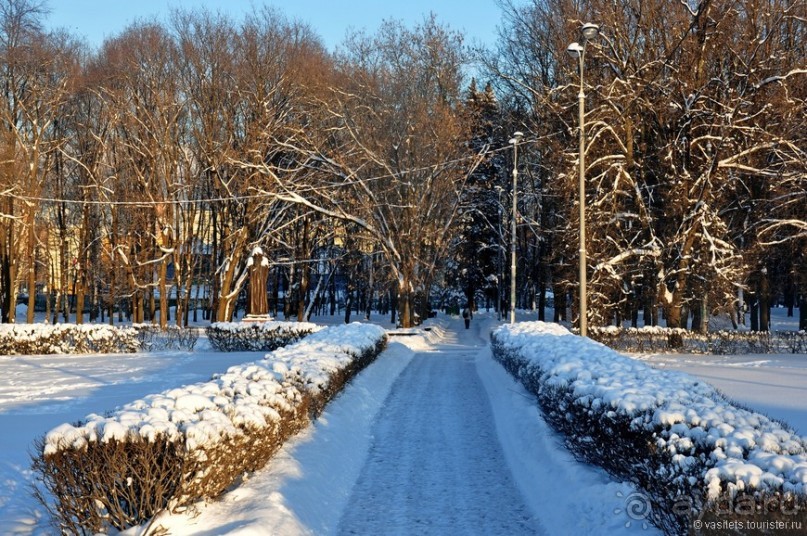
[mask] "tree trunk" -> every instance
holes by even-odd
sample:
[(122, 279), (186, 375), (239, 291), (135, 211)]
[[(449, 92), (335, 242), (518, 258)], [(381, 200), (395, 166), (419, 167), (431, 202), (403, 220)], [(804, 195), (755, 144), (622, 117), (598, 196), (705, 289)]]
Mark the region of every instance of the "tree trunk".
[[(148, 313), (147, 316), (144, 316), (144, 322), (149, 322), (153, 324), (157, 322), (157, 302), (155, 298), (155, 291), (153, 287), (150, 287), (146, 292), (147, 299), (148, 303), (148, 309), (144, 309), (144, 314)], [(153, 276), (152, 279), (153, 282)]]
[(30, 324), (34, 323), (36, 290), (36, 271), (37, 263), (36, 254), (37, 250), (36, 243), (36, 238), (33, 217), (29, 218), (29, 234), (28, 255), (29, 261), (28, 284), (28, 299), (27, 322)]
[(760, 330), (759, 317), (759, 305), (756, 293), (749, 293), (748, 300), (749, 306), (750, 328), (751, 331), (755, 332)]
[(45, 294), (45, 324), (50, 323), (50, 318), (52, 306), (52, 292), (49, 284), (48, 290)]
[(374, 260), (372, 254), (369, 258), (370, 263), (368, 291), (368, 297), (367, 301), (366, 308), (365, 320), (370, 320), (371, 316), (373, 302), (374, 292)]
[(294, 264), (292, 264), (289, 269), (289, 275), (287, 279), (288, 283), (286, 290), (284, 302), (284, 318), (287, 319), (290, 317), (292, 309), (292, 302), (294, 299), (294, 294), (293, 290), (295, 285), (296, 270), (295, 269)]
[(392, 290), (390, 290), (389, 294), (391, 317), (390, 321), (393, 326), (397, 325), (396, 324), (396, 316), (398, 307), (397, 300), (397, 294)]
[(791, 270), (786, 279), (784, 293), (784, 304), (787, 309), (787, 317), (794, 317), (794, 310), (797, 299), (797, 293), (793, 273)]
[(76, 324), (82, 324), (84, 319), (83, 313), (84, 309), (86, 292), (85, 287), (83, 271), (80, 265), (77, 270), (74, 287), (74, 294), (76, 298)]
[(674, 299), (672, 304), (666, 307), (665, 308), (665, 315), (667, 327), (672, 328), (678, 328), (682, 327), (682, 307), (679, 303), (680, 299)]
[(60, 310), (60, 304), (62, 300), (62, 291), (57, 289), (55, 296), (55, 300), (53, 305), (52, 314), (52, 321), (51, 321), (54, 325), (58, 323), (58, 318)]
[(58, 234), (60, 243), (59, 248), (59, 265), (60, 269), (59, 280), (59, 291), (54, 319), (54, 323), (56, 323), (56, 317), (61, 311), (65, 323), (70, 322), (69, 309), (69, 298), (68, 293), (69, 287), (68, 283), (69, 277), (69, 255), (67, 245), (67, 237), (68, 233), (66, 219), (66, 214), (67, 210), (63, 203), (60, 203), (58, 213), (58, 223), (59, 229)]
[(331, 285), (329, 287), (329, 296), (330, 316), (334, 316), (336, 312), (336, 282), (335, 278), (331, 281)]
[(306, 309), (306, 300), (308, 297), (310, 282), (310, 266), (306, 257), (310, 257), (309, 253), (309, 239), (310, 223), (309, 218), (304, 218), (303, 225), (303, 233), (302, 240), (300, 245), (302, 261), (301, 266), (300, 282), (297, 307), (297, 321), (304, 321)]
[(697, 300), (693, 302), (692, 312), (693, 316), (692, 327), (692, 331), (700, 333), (707, 333), (708, 319), (706, 311), (706, 297), (704, 296), (701, 300)]
[(543, 280), (539, 283), (538, 302), (538, 321), (545, 321), (546, 295), (546, 286)]
[(349, 284), (346, 290), (345, 303), (345, 311), (344, 320), (345, 324), (351, 323), (350, 322), (352, 306), (352, 300), (353, 290)]
[(303, 263), (301, 266), (301, 279), (299, 289), (297, 312), (297, 320), (301, 322), (305, 320), (306, 306), (306, 299), (309, 293), (310, 277), (309, 267), (308, 263)]
[[(222, 231), (219, 228), (217, 210), (210, 210), (212, 234), (212, 248), (211, 252), (212, 258), (212, 263), (214, 267), (221, 266), (223, 258), (219, 241), (219, 233)], [(216, 314), (212, 321), (224, 321), (223, 315), (224, 315), (228, 307), (221, 308), (219, 303), (221, 291), (219, 284), (219, 278), (216, 274), (214, 269), (214, 274), (212, 278), (212, 286), (210, 298), (210, 308), (211, 314)], [(212, 186), (214, 178), (214, 174), (211, 169), (208, 173), (208, 184)], [(218, 196), (218, 189), (213, 191)]]
[(412, 327), (411, 310), (411, 293), (405, 292), (399, 295), (399, 314), (401, 326), (403, 328), (408, 328)]
[[(114, 307), (115, 297), (117, 290), (116, 280), (114, 266), (113, 267), (110, 279), (109, 295), (108, 296), (106, 305), (108, 308), (109, 323), (111, 326), (114, 325)], [(114, 258), (113, 261), (114, 264)]]
[[(313, 298), (309, 302), (309, 304), (305, 312), (304, 321), (309, 322), (313, 309), (315, 311), (321, 301), (320, 296), (322, 292), (323, 282), (323, 278), (322, 274), (318, 274), (318, 278), (317, 285), (315, 289), (313, 294)], [(333, 271), (331, 271), (325, 283), (325, 287), (329, 284)]]
[(566, 314), (567, 302), (565, 289), (562, 289), (561, 285), (556, 284), (554, 287), (554, 322), (558, 323), (566, 320)]
[(34, 323), (35, 319), (36, 288), (36, 256), (35, 253), (30, 257), (33, 264), (29, 273), (28, 284), (28, 300), (26, 320), (30, 324)]
[(246, 229), (242, 227), (238, 230), (233, 243), (229, 251), (231, 256), (226, 265), (226, 269), (218, 277), (214, 277), (214, 289), (217, 293), (213, 302), (217, 305), (215, 321), (224, 322), (231, 321), (233, 315), (235, 302), (238, 294), (234, 292), (235, 276), (236, 268), (239, 260), (247, 241), (248, 234)]
[(160, 297), (159, 295), (160, 306), (159, 325), (162, 330), (166, 330), (169, 316), (168, 311), (169, 306), (167, 280), (167, 271), (168, 263), (167, 258), (162, 260), (159, 266), (158, 279)]
[(278, 315), (279, 291), (282, 279), (282, 267), (275, 267), (275, 283), (273, 286), (271, 295), (272, 297), (272, 303), (270, 309), (272, 315), (275, 319)]
[(759, 317), (759, 331), (770, 331), (770, 288), (767, 269), (763, 268), (761, 271), (758, 281)]
[(412, 316), (412, 294), (410, 282), (407, 278), (403, 278), (399, 284), (398, 292), (399, 306), (399, 316), (401, 327), (406, 328), (413, 327)]

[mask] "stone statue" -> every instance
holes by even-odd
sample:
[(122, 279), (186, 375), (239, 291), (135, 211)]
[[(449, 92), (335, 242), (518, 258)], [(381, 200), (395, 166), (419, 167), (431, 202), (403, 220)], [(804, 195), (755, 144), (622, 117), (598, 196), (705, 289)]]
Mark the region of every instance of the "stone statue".
[(247, 262), (249, 269), (249, 287), (250, 291), (249, 296), (249, 317), (268, 317), (268, 311), (267, 289), (266, 287), (269, 269), (269, 260), (260, 247), (255, 247), (252, 252)]

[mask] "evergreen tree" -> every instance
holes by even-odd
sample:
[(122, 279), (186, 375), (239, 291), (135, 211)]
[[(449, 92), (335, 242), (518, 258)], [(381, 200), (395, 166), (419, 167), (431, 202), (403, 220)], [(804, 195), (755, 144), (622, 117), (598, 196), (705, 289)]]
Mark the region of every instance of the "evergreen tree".
[(469, 178), (463, 193), (463, 213), (455, 249), (456, 255), (456, 278), (471, 308), (477, 308), (479, 297), (484, 297), (487, 305), (496, 302), (501, 278), (500, 274), (505, 245), (502, 234), (504, 211), (501, 185), (506, 181), (506, 163), (503, 149), (507, 145), (502, 131), (500, 106), (489, 82), (483, 91), (477, 90), (476, 81), (472, 79), (465, 102), (465, 109), (470, 125), (471, 138), (468, 143), (474, 153), (486, 156)]

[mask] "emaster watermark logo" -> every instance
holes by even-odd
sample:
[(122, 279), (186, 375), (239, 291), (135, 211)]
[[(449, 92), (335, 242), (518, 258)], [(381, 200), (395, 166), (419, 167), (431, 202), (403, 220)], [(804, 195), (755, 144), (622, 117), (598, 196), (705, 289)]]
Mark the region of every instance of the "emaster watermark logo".
[(622, 508), (615, 508), (614, 513), (618, 515), (624, 513), (629, 519), (625, 524), (626, 528), (632, 526), (634, 522), (641, 522), (642, 528), (646, 529), (650, 527), (648, 521), (652, 512), (652, 505), (647, 495), (643, 493), (633, 492), (626, 496), (619, 490), (615, 496), (624, 499)]
[(724, 498), (708, 505), (696, 504), (690, 496), (680, 496), (673, 501), (669, 512), (663, 516), (653, 515), (653, 502), (648, 494), (638, 491), (625, 495), (620, 490), (615, 495), (622, 500), (622, 506), (614, 509), (614, 515), (626, 515), (625, 527), (640, 525), (644, 530), (648, 529), (654, 519), (675, 517), (682, 521), (689, 519), (691, 534), (732, 532), (751, 534), (801, 533), (807, 526), (804, 521), (805, 511), (794, 502), (776, 496), (759, 498), (748, 495), (742, 495), (732, 499)]

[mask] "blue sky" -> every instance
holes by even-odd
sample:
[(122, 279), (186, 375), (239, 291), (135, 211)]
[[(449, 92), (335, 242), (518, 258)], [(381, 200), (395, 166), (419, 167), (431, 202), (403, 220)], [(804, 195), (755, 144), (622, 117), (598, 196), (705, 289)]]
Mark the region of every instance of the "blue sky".
[(85, 36), (91, 46), (98, 47), (104, 38), (116, 35), (131, 22), (139, 18), (153, 18), (164, 19), (173, 7), (191, 8), (203, 6), (213, 11), (222, 11), (237, 20), (254, 6), (272, 5), (290, 17), (308, 22), (323, 39), (326, 46), (331, 50), (342, 42), (349, 28), (364, 29), (373, 34), (382, 21), (388, 19), (402, 20), (409, 26), (421, 21), (430, 12), (436, 13), (439, 21), (465, 33), (467, 44), (493, 45), (496, 40), (496, 28), (500, 21), (500, 11), (494, 0), (263, 0), (48, 0), (51, 12), (47, 20), (49, 28), (64, 27), (72, 33)]

